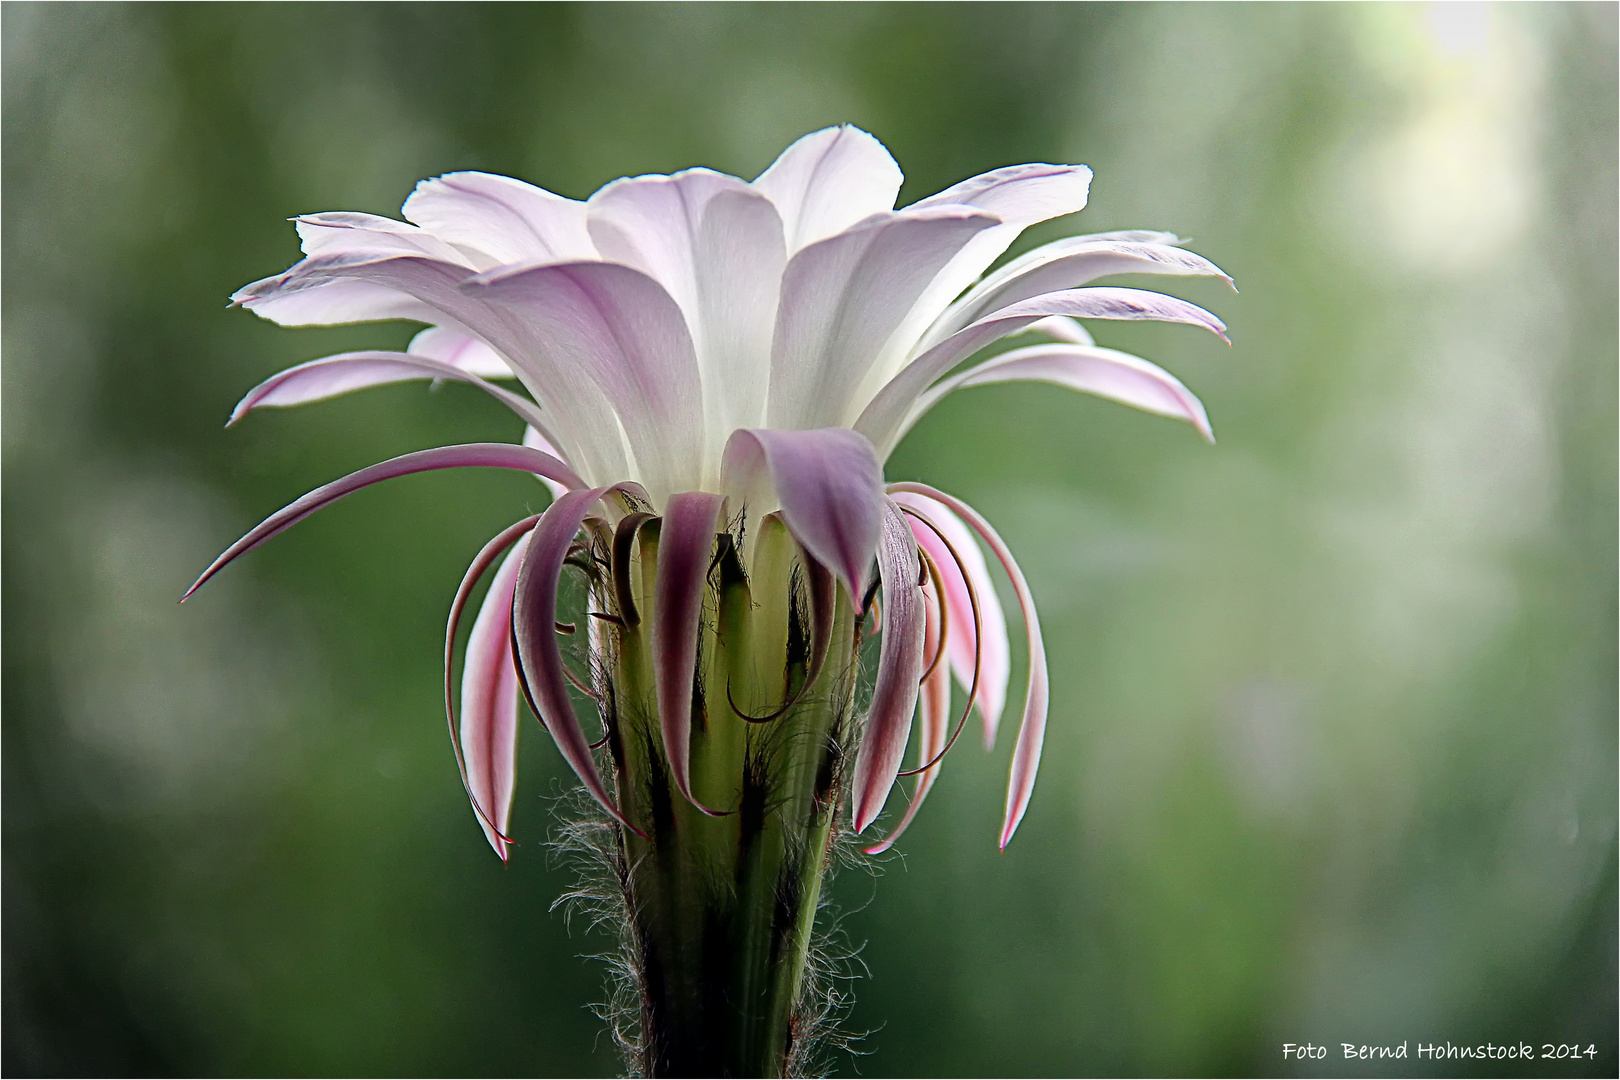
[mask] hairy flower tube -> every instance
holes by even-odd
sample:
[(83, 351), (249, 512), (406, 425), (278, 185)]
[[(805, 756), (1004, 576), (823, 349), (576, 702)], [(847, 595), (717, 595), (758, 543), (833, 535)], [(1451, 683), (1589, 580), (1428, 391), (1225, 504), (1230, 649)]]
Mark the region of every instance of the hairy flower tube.
[[(452, 602), (445, 648), (445, 703), (458, 765), (477, 820), (498, 856), (508, 858), (520, 704), (524, 698), (608, 823), (639, 1017), (632, 1067), (652, 1075), (780, 1075), (800, 1067), (815, 1010), (806, 999), (806, 958), (830, 845), (838, 831), (868, 832), (902, 774), (917, 777), (904, 817), (867, 852), (885, 849), (911, 821), (972, 711), (993, 747), (1011, 670), (1006, 624), (980, 541), (1009, 577), (1028, 641), (1027, 679), (999, 839), (1005, 848), (1030, 803), (1049, 703), (1046, 661), (1034, 601), (1014, 558), (991, 526), (964, 502), (919, 483), (884, 484), (882, 462), (922, 413), (951, 391), (995, 382), (1038, 380), (1185, 420), (1210, 437), (1203, 406), (1177, 379), (1145, 360), (1095, 345), (1078, 319), (1157, 320), (1197, 325), (1224, 337), (1224, 325), (1203, 308), (1154, 292), (1089, 284), (1112, 273), (1227, 276), (1164, 232), (1071, 236), (987, 270), (1027, 226), (1082, 209), (1092, 174), (1085, 166), (1032, 164), (995, 169), (897, 211), (900, 169), (873, 137), (846, 126), (803, 136), (752, 183), (705, 169), (619, 179), (579, 202), (506, 177), (464, 171), (421, 182), (403, 207), (404, 222), (351, 212), (297, 218), (304, 258), (286, 272), (241, 288), (234, 301), (284, 326), (404, 319), (426, 324), (405, 352), (352, 352), (293, 366), (252, 389), (232, 413), (299, 404), (404, 379), (460, 380), (496, 397), (527, 425), (523, 443), (462, 444), (411, 452), (326, 484), (277, 512), (220, 555), (191, 591), (231, 561), (334, 500), (383, 478), (474, 465), (536, 473), (555, 493), (549, 508), (502, 531), (476, 556)], [(483, 578), (492, 577), (467, 637), (458, 704), (454, 676), (458, 628)], [(1027, 330), (1043, 341), (969, 363), (987, 344)], [(878, 653), (863, 700), (860, 650), (876, 636)], [(595, 704), (596, 721), (582, 725), (575, 701)], [(918, 767), (902, 771), (905, 748), (915, 742)]]

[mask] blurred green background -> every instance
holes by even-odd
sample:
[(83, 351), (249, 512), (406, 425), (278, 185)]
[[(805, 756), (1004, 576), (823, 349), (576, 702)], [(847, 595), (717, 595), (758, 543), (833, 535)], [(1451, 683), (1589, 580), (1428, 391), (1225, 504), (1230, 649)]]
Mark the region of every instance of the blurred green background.
[[(846, 120), (876, 133), (908, 172), (903, 203), (1000, 164), (1049, 159), (1095, 167), (1092, 206), (1025, 239), (1130, 227), (1173, 229), (1237, 277), (1241, 296), (1202, 280), (1168, 286), (1228, 319), (1235, 349), (1181, 326), (1098, 325), (1098, 340), (1160, 361), (1204, 397), (1222, 442), (1212, 449), (1184, 426), (1041, 386), (973, 389), (934, 411), (889, 462), (890, 478), (920, 477), (979, 505), (1023, 559), (1047, 627), (1055, 700), (1040, 788), (1015, 845), (994, 850), (1008, 752), (959, 747), (899, 858), (836, 879), (844, 933), (866, 966), (847, 1027), (873, 1033), (831, 1064), (839, 1075), (1349, 1074), (1339, 1043), (1577, 1043), (1597, 1057), (1499, 1068), (1409, 1061), (1365, 1074), (1616, 1074), (1616, 9), (1614, 5), (54, 5), (4, 5), (4, 1071), (8, 1074), (609, 1075), (619, 1066), (593, 1015), (607, 941), (547, 910), (569, 881), (541, 844), (565, 770), (530, 722), (515, 823), (524, 844), (507, 868), (490, 856), (457, 783), (439, 709), (440, 627), (459, 574), (482, 540), (545, 497), (525, 478), (479, 472), (412, 477), (352, 498), (238, 564), (182, 609), (173, 600), (213, 555), (272, 508), (352, 467), (435, 443), (518, 437), (510, 417), (473, 390), (403, 385), (220, 428), (239, 394), (275, 369), (341, 349), (403, 346), (409, 325), (286, 331), (223, 306), (229, 291), (295, 260), (291, 214), (340, 208), (392, 214), (418, 178), (468, 167), (514, 174), (577, 198), (615, 176), (703, 164), (751, 177), (798, 134)], [(1327, 1044), (1326, 1061), (1284, 1062), (1283, 1042)]]

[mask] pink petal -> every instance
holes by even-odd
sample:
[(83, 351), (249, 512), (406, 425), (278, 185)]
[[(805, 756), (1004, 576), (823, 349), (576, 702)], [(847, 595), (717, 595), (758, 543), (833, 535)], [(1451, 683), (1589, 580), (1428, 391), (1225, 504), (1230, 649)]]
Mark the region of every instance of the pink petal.
[(1029, 670), (1024, 711), (1012, 761), (1005, 814), (999, 847), (1005, 848), (1025, 813), (1032, 793), (1041, 754), (1049, 702), (1048, 670), (1038, 615), (1026, 581), (1011, 553), (994, 529), (972, 508), (960, 500), (923, 484), (904, 482), (889, 485), (889, 490), (923, 495), (945, 505), (968, 524), (991, 548), (1011, 581), (1023, 615), (1029, 650)]
[(1012, 381), (1042, 381), (1113, 400), (1145, 411), (1188, 421), (1211, 443), (1215, 440), (1202, 402), (1174, 376), (1146, 360), (1111, 349), (1073, 345), (1041, 345), (1005, 352), (934, 388), (921, 404), (929, 404), (958, 388)]
[[(763, 502), (766, 479), (774, 489), (785, 525), (810, 555), (840, 578), (857, 602), (863, 596), (873, 553), (878, 547), (883, 503), (882, 474), (876, 455), (864, 438), (846, 428), (826, 428), (811, 431), (741, 430), (733, 432), (726, 446), (723, 468), (725, 490)], [(774, 508), (756, 503), (751, 507), (756, 513)]]
[[(950, 673), (948, 664), (940, 661), (922, 682), (918, 700), (919, 735), (918, 742), (918, 763), (924, 766), (942, 753), (947, 743), (950, 721)], [(863, 850), (874, 856), (892, 847), (912, 821), (937, 778), (943, 762), (935, 762), (918, 774), (918, 782), (902, 819), (884, 840)], [(939, 647), (941, 609), (931, 583), (924, 589), (927, 617), (923, 652), (925, 665)], [(953, 624), (949, 633), (954, 636), (957, 628)]]
[(1204, 309), (1170, 296), (1136, 289), (1097, 287), (1048, 293), (1005, 307), (974, 322), (918, 356), (885, 385), (864, 410), (854, 426), (884, 452), (897, 442), (912, 408), (931, 383), (981, 347), (1052, 315), (1120, 320), (1152, 320), (1183, 323), (1206, 328), (1227, 342), (1224, 323)]
[[(928, 524), (911, 519), (913, 535), (939, 568), (950, 620), (946, 643), (949, 668), (965, 691), (972, 685), (975, 656), (973, 606), (967, 585), (970, 580), (978, 603), (983, 635), (978, 651), (979, 679), (975, 705), (981, 717), (987, 749), (993, 746), (1005, 702), (1010, 672), (1010, 651), (1004, 613), (979, 547), (968, 528), (943, 504), (914, 493), (898, 492), (892, 497), (899, 505), (916, 511), (943, 534), (950, 548)], [(966, 579), (951, 555), (951, 548), (961, 560)]]
[(975, 235), (997, 224), (997, 218), (962, 207), (935, 207), (877, 215), (847, 231), (804, 248), (790, 260), (784, 272), (772, 350), (767, 425), (776, 428), (805, 428), (848, 423), (858, 388), (920, 295), (933, 283), (938, 273)]
[(236, 406), (227, 424), (234, 424), (252, 410), (265, 407), (287, 407), (330, 398), (361, 389), (415, 379), (449, 379), (469, 383), (489, 393), (530, 424), (543, 423), (534, 403), (451, 364), (405, 353), (382, 351), (365, 351), (332, 356), (304, 363), (278, 373), (251, 390)]
[(703, 604), (722, 496), (703, 492), (685, 492), (669, 497), (659, 532), (657, 576), (651, 638), (661, 729), (671, 774), (678, 790), (695, 806), (710, 814), (692, 795), (689, 765), (692, 695)]
[(525, 447), (504, 443), (473, 443), (434, 448), (403, 455), (357, 471), (308, 493), (270, 516), (232, 545), (211, 564), (181, 598), (182, 603), (216, 573), (236, 558), (338, 499), (371, 484), (402, 475), (453, 467), (494, 467), (541, 474), (573, 487), (584, 487), (583, 483), (567, 465), (550, 455)]
[(811, 133), (794, 142), (752, 183), (778, 207), (786, 232), (787, 248), (790, 252), (843, 231), (870, 215), (892, 210), (904, 176), (888, 151), (873, 136), (848, 124)]
[(567, 199), (513, 178), (480, 172), (456, 172), (420, 182), (401, 209), (404, 216), (450, 244), (488, 254), (493, 264), (516, 264), (597, 258), (585, 225), (585, 203)]
[(926, 620), (922, 590), (917, 584), (920, 566), (916, 545), (903, 514), (893, 502), (884, 499), (881, 541), (878, 547), (878, 566), (884, 589), (882, 612), (884, 626), (878, 667), (869, 714), (856, 760), (853, 784), (853, 826), (856, 833), (864, 831), (880, 813), (897, 776), (908, 738), (919, 691), (918, 681), (925, 664), (923, 647)]
[(557, 643), (555, 627), (558, 581), (567, 552), (587, 512), (611, 487), (567, 492), (542, 514), (530, 538), (515, 587), (511, 627), (520, 666), (520, 677), (535, 710), (564, 757), (589, 792), (611, 815), (633, 831), (640, 831), (623, 817), (603, 783), (569, 697), (569, 684)]
[[(488, 841), (504, 863), (508, 856), (507, 826), (511, 791), (515, 786), (515, 757), (517, 685), (515, 667), (511, 664), (510, 627), (513, 582), (498, 577), (486, 597), (470, 642), (463, 683), (463, 707), (475, 720), (458, 725), (453, 687), (455, 641), (460, 620), (473, 590), (497, 558), (532, 529), (540, 515), (533, 515), (505, 529), (484, 546), (469, 566), (453, 600), (447, 624), (444, 658), (444, 693), (446, 716), (461, 782)], [(501, 621), (497, 643), (511, 678), (510, 695), (512, 735), (509, 754), (504, 732), (507, 695), (503, 697), (500, 666), (484, 648), (489, 641), (478, 636), (486, 614), (493, 610)], [(463, 745), (483, 734), (478, 769), (469, 770), (472, 750)], [(522, 547), (502, 565), (501, 575), (517, 573)], [(468, 690), (475, 676), (483, 693)], [(472, 650), (476, 641), (480, 649), (476, 662)], [(504, 801), (498, 794), (505, 789)]]

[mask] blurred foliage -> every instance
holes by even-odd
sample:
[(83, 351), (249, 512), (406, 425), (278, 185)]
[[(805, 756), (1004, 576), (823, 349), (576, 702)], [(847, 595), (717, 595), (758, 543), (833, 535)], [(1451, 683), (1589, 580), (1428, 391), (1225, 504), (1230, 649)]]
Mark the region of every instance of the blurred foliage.
[[(868, 1075), (1349, 1074), (1338, 1044), (1575, 1042), (1598, 1057), (1498, 1068), (1503, 1075), (1616, 1074), (1616, 8), (1612, 5), (69, 5), (6, 3), (4, 18), (4, 1065), (7, 1074), (580, 1075), (618, 1068), (586, 1004), (601, 997), (600, 939), (547, 910), (569, 881), (542, 844), (563, 771), (537, 728), (528, 728), (513, 864), (491, 858), (460, 792), (438, 714), (439, 625), (465, 562), (487, 536), (545, 497), (521, 476), (414, 477), (352, 498), (243, 561), (183, 609), (172, 602), (213, 553), (290, 496), (373, 459), (441, 442), (517, 437), (498, 407), (464, 388), (391, 387), (219, 430), (235, 398), (269, 372), (334, 350), (403, 345), (402, 324), (286, 331), (222, 307), (228, 292), (295, 259), (289, 215), (336, 208), (392, 214), (417, 179), (458, 168), (512, 173), (577, 198), (615, 176), (704, 164), (751, 177), (797, 134), (846, 120), (875, 132), (908, 171), (903, 203), (986, 168), (1030, 160), (1085, 161), (1097, 170), (1092, 207), (1025, 240), (1125, 227), (1173, 228), (1237, 277), (1241, 296), (1206, 281), (1171, 288), (1230, 320), (1232, 351), (1183, 327), (1102, 326), (1099, 340), (1163, 362), (1205, 398), (1222, 443), (1212, 449), (1169, 422), (1033, 385), (974, 389), (936, 409), (890, 461), (889, 476), (924, 478), (981, 506), (1024, 560), (1047, 627), (1056, 702), (1039, 793), (1012, 849), (994, 852), (1006, 756), (960, 747), (899, 856), (835, 881), (845, 938), (864, 949), (850, 1028), (876, 1032), (833, 1068)], [(1368, 1075), (1491, 1073), (1412, 1060)], [(1284, 1062), (1283, 1042), (1327, 1044), (1326, 1061)]]

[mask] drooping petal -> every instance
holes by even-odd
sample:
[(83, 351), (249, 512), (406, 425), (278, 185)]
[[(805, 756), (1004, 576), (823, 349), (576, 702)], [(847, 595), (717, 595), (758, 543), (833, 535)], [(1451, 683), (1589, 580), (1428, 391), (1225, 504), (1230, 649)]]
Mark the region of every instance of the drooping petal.
[(881, 535), (877, 559), (884, 592), (882, 609), (883, 629), (878, 667), (869, 714), (856, 758), (852, 795), (854, 832), (863, 832), (880, 813), (897, 776), (908, 739), (924, 664), (925, 613), (922, 588), (918, 584), (920, 565), (915, 541), (900, 509), (886, 498), (882, 504)]
[(769, 197), (778, 209), (786, 231), (788, 252), (793, 252), (809, 244), (839, 233), (870, 215), (892, 210), (904, 176), (891, 155), (875, 137), (849, 124), (815, 131), (791, 144), (752, 184)]
[(1125, 273), (1219, 277), (1231, 284), (1231, 277), (1210, 261), (1175, 245), (1077, 237), (1052, 242), (1006, 264), (970, 290), (939, 319), (924, 342), (925, 346), (940, 340), (983, 315), (1028, 298), (1052, 292), (1081, 287), (1101, 277)]
[(1005, 849), (1027, 809), (1038, 769), (1044, 737), (1049, 701), (1049, 682), (1047, 664), (1038, 616), (1028, 585), (1015, 559), (993, 527), (971, 507), (962, 501), (928, 486), (912, 482), (889, 484), (889, 491), (919, 494), (943, 504), (969, 525), (990, 547), (1010, 579), (1019, 603), (1028, 641), (1029, 669), (1024, 709), (1011, 765), (1006, 808), (999, 846)]
[(662, 736), (672, 778), (682, 795), (704, 812), (709, 813), (692, 794), (689, 766), (692, 698), (703, 602), (723, 497), (705, 492), (684, 492), (669, 497), (660, 528), (651, 641)]
[(702, 399), (692, 342), (679, 308), (656, 281), (631, 267), (607, 263), (571, 263), (499, 273), (475, 280), (466, 287), (469, 294), (502, 307), (533, 343), (530, 350), (544, 352), (559, 370), (573, 369), (573, 379), (586, 379), (601, 389), (623, 428), (643, 479), (656, 496), (702, 485)]
[(878, 546), (884, 502), (881, 467), (871, 445), (858, 434), (842, 427), (805, 431), (785, 431), (770, 429), (744, 429), (733, 432), (726, 446), (723, 468), (725, 490), (739, 496), (757, 518), (780, 506), (783, 522), (808, 553), (842, 580), (856, 603), (863, 596), (873, 554)]
[(670, 176), (646, 176), (614, 181), (591, 198), (589, 208), (591, 233), (604, 257), (639, 269), (663, 285), (682, 310), (691, 331), (703, 385), (704, 409), (715, 432), (762, 423), (765, 384), (781, 277), (786, 258), (781, 220), (769, 199), (739, 179), (703, 169), (692, 169)]
[(960, 388), (1010, 381), (1042, 381), (1113, 400), (1149, 412), (1190, 422), (1208, 442), (1215, 441), (1204, 407), (1197, 397), (1170, 373), (1141, 358), (1115, 350), (1091, 346), (1049, 344), (1018, 349), (1003, 353), (931, 388), (919, 402), (913, 420), (946, 395)]
[(494, 264), (519, 264), (598, 258), (586, 227), (585, 204), (508, 177), (472, 171), (452, 173), (420, 182), (401, 208), (404, 216), (450, 244), (486, 253)]
[(1002, 308), (968, 325), (915, 358), (882, 388), (853, 425), (886, 455), (898, 440), (912, 407), (929, 385), (975, 351), (992, 342), (1052, 315), (1119, 320), (1151, 320), (1182, 323), (1206, 328), (1226, 342), (1225, 324), (1204, 309), (1173, 297), (1142, 290), (1107, 287), (1096, 287), (1048, 293)]
[(636, 832), (636, 827), (623, 817), (603, 783), (569, 697), (569, 684), (557, 642), (555, 625), (559, 578), (568, 549), (592, 505), (612, 488), (604, 487), (567, 492), (542, 514), (530, 538), (515, 587), (511, 627), (520, 665), (520, 679), (539, 718), (553, 737), (559, 751), (592, 796), (616, 819)]
[(511, 632), (514, 589), (526, 545), (520, 544), (509, 553), (492, 580), (470, 634), (463, 668), (459, 735), (470, 793), (475, 802), (475, 813), (491, 845), (504, 862), (508, 856), (507, 832), (516, 780), (519, 688), (517, 671), (512, 659)]
[[(969, 529), (943, 504), (914, 493), (897, 491), (892, 497), (898, 505), (917, 512), (925, 521), (912, 520), (913, 535), (938, 568), (944, 588), (950, 627), (946, 642), (948, 666), (965, 692), (972, 685), (975, 661), (979, 667), (975, 707), (982, 719), (986, 748), (992, 748), (1004, 707), (1010, 674), (1010, 650), (1004, 613), (983, 557)], [(980, 637), (976, 639), (973, 599), (977, 599)]]
[(544, 423), (533, 403), (455, 365), (406, 353), (382, 351), (368, 351), (334, 355), (295, 366), (270, 377), (252, 390), (237, 404), (226, 426), (234, 424), (253, 409), (268, 407), (288, 407), (326, 399), (370, 387), (417, 379), (449, 379), (469, 383), (492, 395), (529, 424)]
[(467, 372), (487, 379), (516, 377), (509, 363), (487, 344), (480, 340), (448, 327), (432, 326), (418, 333), (407, 346), (406, 352), (451, 364)]
[(917, 298), (928, 288), (944, 265), (976, 235), (998, 223), (995, 217), (962, 207), (934, 207), (875, 216), (849, 230), (806, 247), (790, 260), (784, 273), (772, 351), (767, 425), (784, 429), (848, 423), (855, 393)]
[[(947, 746), (950, 718), (950, 665), (940, 661), (923, 679), (918, 698), (918, 766), (927, 766), (918, 775), (917, 784), (904, 815), (888, 836), (878, 843), (864, 849), (866, 854), (876, 855), (892, 847), (913, 820), (938, 776), (943, 763), (935, 760)], [(931, 583), (925, 587), (926, 625), (923, 650), (924, 664), (933, 658), (940, 645), (942, 609)], [(956, 633), (956, 625), (951, 626), (951, 634)]]
[(290, 289), (284, 288), (288, 272), (248, 284), (232, 296), (232, 300), (264, 318), (283, 326), (314, 326), (385, 320), (436, 321), (441, 315), (436, 309), (396, 290), (361, 280), (322, 280), (317, 287)]
[(216, 573), (238, 557), (334, 501), (371, 484), (402, 475), (447, 468), (466, 467), (493, 467), (540, 474), (572, 487), (584, 487), (583, 482), (566, 464), (551, 455), (526, 447), (505, 443), (473, 443), (434, 448), (402, 455), (357, 471), (310, 492), (270, 516), (232, 545), (211, 564), (181, 598), (182, 603)]
[(1088, 330), (1074, 318), (1067, 316), (1049, 316), (1026, 326), (1018, 333), (1031, 333), (1044, 334), (1064, 343), (1090, 346), (1096, 343)]

